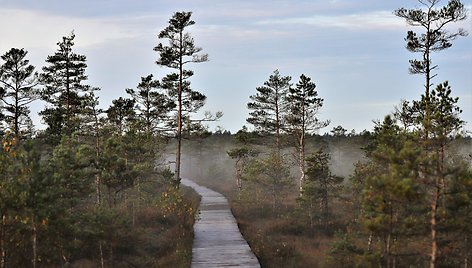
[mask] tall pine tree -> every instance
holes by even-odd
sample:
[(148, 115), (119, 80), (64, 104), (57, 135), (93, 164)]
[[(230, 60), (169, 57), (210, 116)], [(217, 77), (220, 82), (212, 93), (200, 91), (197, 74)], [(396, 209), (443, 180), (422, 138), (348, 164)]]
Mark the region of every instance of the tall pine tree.
[(412, 9), (400, 8), (394, 11), (394, 14), (399, 17), (404, 18), (409, 25), (422, 28), (424, 32), (419, 35), (412, 30), (408, 31), (405, 40), (407, 42), (406, 47), (410, 52), (422, 54), (422, 59), (418, 60), (416, 59), (410, 60), (410, 73), (415, 74), (421, 74), (425, 76), (425, 93), (426, 115), (423, 124), (426, 130), (426, 138), (428, 137), (428, 133), (430, 126), (429, 118), (432, 110), (429, 106), (431, 88), (433, 84), (431, 80), (437, 75), (432, 72), (439, 66), (432, 64), (431, 53), (438, 52), (452, 47), (452, 41), (461, 36), (466, 36), (467, 32), (463, 29), (459, 28), (457, 31), (449, 32), (446, 27), (451, 23), (466, 20), (467, 14), (464, 4), (459, 0), (449, 0), (447, 5), (440, 8), (435, 8), (441, 0), (417, 0), (424, 7)]
[(248, 109), (251, 110), (249, 119), (247, 117), (247, 122), (253, 125), (258, 132), (264, 135), (275, 135), (276, 141), (276, 148), (279, 153), (281, 149), (281, 134), (283, 133), (285, 125), (284, 122), (286, 111), (285, 98), (291, 85), (291, 76), (281, 76), (278, 70), (275, 70), (274, 72), (264, 84), (264, 85), (256, 88), (257, 94), (250, 96), (251, 101), (247, 105)]
[(86, 67), (86, 56), (75, 53), (73, 50), (75, 34), (73, 32), (68, 36), (63, 37), (61, 42), (56, 43), (59, 48), (53, 55), (47, 57), (46, 61), (48, 66), (43, 67), (43, 72), (41, 76), (41, 80), (45, 87), (41, 92), (42, 99), (48, 103), (48, 107), (39, 113), (43, 116), (44, 122), (48, 125), (47, 132), (52, 136), (70, 135), (79, 129), (80, 125), (79, 115), (83, 112), (85, 92), (89, 91), (92, 89), (83, 83), (87, 78), (85, 73)]
[[(166, 78), (165, 87), (170, 91), (170, 95), (175, 102), (177, 107), (176, 116), (176, 129), (175, 134), (177, 141), (175, 171), (175, 183), (179, 186), (180, 180), (181, 150), (183, 125), (185, 113), (194, 112), (203, 106), (206, 97), (202, 94), (191, 89), (189, 79), (194, 73), (190, 70), (184, 68), (191, 63), (200, 63), (208, 60), (208, 54), (199, 54), (203, 49), (194, 45), (194, 40), (188, 32), (185, 32), (186, 28), (195, 24), (191, 18), (192, 12), (176, 12), (169, 21), (169, 25), (159, 33), (159, 39), (166, 39), (169, 44), (159, 43), (154, 49), (159, 55), (156, 64), (177, 70), (177, 72), (169, 74)], [(184, 110), (187, 103), (187, 111)]]
[[(437, 75), (433, 73), (438, 66), (433, 64), (431, 58), (431, 53), (441, 51), (451, 47), (454, 40), (461, 36), (466, 36), (467, 32), (460, 28), (452, 32), (448, 31), (447, 26), (452, 23), (458, 22), (466, 19), (467, 13), (464, 4), (459, 0), (449, 0), (447, 4), (440, 8), (436, 8), (440, 0), (417, 0), (422, 4), (423, 8), (408, 9), (402, 8), (395, 10), (394, 14), (405, 19), (409, 25), (422, 28), (424, 32), (419, 35), (413, 31), (408, 31), (406, 39), (407, 43), (406, 47), (409, 51), (422, 54), (422, 59), (418, 60), (414, 59), (410, 61), (410, 72), (413, 74), (423, 74), (425, 77), (425, 92), (422, 97), (420, 110), (423, 112), (419, 133), (423, 136), (422, 145), (428, 154), (432, 164), (423, 166), (422, 180), (428, 180), (433, 184), (431, 195), (431, 239), (430, 268), (436, 267), (440, 251), (438, 237), (438, 214), (440, 207), (439, 203), (445, 191), (445, 186), (443, 173), (444, 167), (444, 161), (441, 157), (441, 143), (436, 142), (436, 128), (434, 121), (438, 115), (435, 111), (434, 94), (430, 91), (433, 84), (431, 80)], [(431, 165), (436, 166), (436, 170), (429, 172)]]
[(4, 62), (0, 67), (0, 98), (6, 111), (5, 122), (12, 133), (14, 133), (15, 138), (24, 138), (31, 135), (31, 120), (29, 116), (30, 110), (28, 105), (37, 99), (37, 87), (39, 83), (38, 74), (34, 72), (35, 68), (26, 58), (28, 52), (24, 49), (12, 48), (1, 57)]

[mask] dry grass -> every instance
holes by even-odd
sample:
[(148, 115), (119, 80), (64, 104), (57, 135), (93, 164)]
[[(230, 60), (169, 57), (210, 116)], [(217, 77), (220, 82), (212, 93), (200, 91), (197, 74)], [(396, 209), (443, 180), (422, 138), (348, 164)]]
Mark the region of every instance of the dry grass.
[(330, 247), (330, 245), (334, 238), (316, 230), (316, 226), (312, 229), (307, 224), (302, 222), (295, 214), (295, 204), (288, 205), (283, 209), (278, 209), (278, 215), (274, 215), (266, 212), (272, 210), (268, 204), (250, 205), (237, 202), (233, 202), (232, 207), (241, 231), (260, 261), (262, 267), (324, 267)]
[[(200, 197), (192, 190), (182, 187), (181, 191), (183, 198), (179, 206), (175, 207), (173, 213), (169, 213), (159, 204), (147, 203), (131, 209), (125, 205), (117, 208), (119, 217), (127, 219), (119, 228), (114, 229), (113, 238), (113, 247), (111, 248), (109, 243), (103, 243), (105, 267), (170, 267), (183, 268), (190, 267), (193, 241), (193, 225)], [(71, 267), (100, 267), (100, 260), (97, 241), (90, 241), (84, 246), (89, 249), (87, 254), (83, 254), (83, 257), (73, 262)]]

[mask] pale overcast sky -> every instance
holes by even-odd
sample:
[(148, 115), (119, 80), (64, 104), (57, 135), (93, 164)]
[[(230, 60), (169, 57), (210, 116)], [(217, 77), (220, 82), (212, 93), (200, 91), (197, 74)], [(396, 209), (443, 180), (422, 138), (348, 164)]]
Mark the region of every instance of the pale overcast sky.
[[(88, 84), (100, 88), (101, 107), (108, 107), (112, 100), (125, 95), (125, 88), (136, 87), (141, 77), (150, 74), (160, 78), (168, 71), (154, 64), (158, 54), (152, 50), (158, 43), (157, 35), (168, 23), (169, 19), (175, 11), (192, 11), (196, 25), (188, 28), (198, 45), (209, 55), (211, 61), (189, 67), (195, 71), (192, 81), (193, 87), (207, 95), (208, 99), (204, 110), (223, 111), (225, 116), (211, 128), (217, 125), (234, 132), (244, 126), (248, 113), (246, 106), (250, 96), (277, 69), (284, 75), (291, 75), (294, 85), (302, 73), (312, 78), (316, 82), (319, 95), (325, 99), (320, 117), (331, 120), (331, 125), (320, 132), (327, 132), (335, 126), (340, 125), (349, 130), (372, 130), (372, 120), (382, 119), (402, 99), (418, 99), (423, 91), (424, 77), (408, 73), (409, 59), (421, 57), (405, 50), (404, 38), (409, 27), (403, 20), (392, 15), (393, 10), (401, 7), (412, 8), (419, 5), (416, 0), (329, 0), (187, 0), (40, 0), (0, 0), (0, 55), (13, 47), (24, 48), (29, 51), (28, 57), (39, 71), (44, 65), (46, 57), (54, 53), (61, 38), (74, 30), (76, 34), (75, 51), (88, 57)], [(459, 96), (467, 131), (472, 129), (472, 23), (471, 16), (472, 0), (462, 1), (469, 8), (469, 18), (458, 26), (465, 28), (471, 35), (454, 41), (452, 48), (433, 55), (433, 63), (439, 65), (435, 84), (448, 80), (455, 96)], [(37, 112), (42, 109), (41, 103), (36, 103), (31, 116), (39, 123)]]

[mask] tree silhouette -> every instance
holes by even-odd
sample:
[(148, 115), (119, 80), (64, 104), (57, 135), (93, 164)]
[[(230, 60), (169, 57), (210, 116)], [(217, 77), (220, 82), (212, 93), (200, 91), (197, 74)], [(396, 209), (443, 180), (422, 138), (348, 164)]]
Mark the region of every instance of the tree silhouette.
[(176, 135), (177, 141), (175, 171), (175, 182), (178, 186), (180, 182), (181, 148), (182, 144), (182, 132), (185, 113), (184, 109), (187, 108), (187, 112), (194, 112), (203, 106), (206, 96), (196, 91), (191, 90), (189, 79), (194, 73), (184, 67), (191, 63), (200, 63), (208, 60), (208, 54), (199, 54), (203, 49), (195, 46), (194, 41), (189, 32), (184, 32), (187, 27), (196, 24), (191, 18), (192, 12), (176, 12), (169, 21), (169, 25), (159, 33), (159, 39), (168, 39), (168, 44), (159, 43), (154, 49), (159, 55), (156, 64), (178, 70), (177, 73), (171, 73), (165, 78), (164, 87), (170, 91), (170, 95), (176, 102), (177, 111), (176, 118)]
[(77, 54), (73, 50), (75, 34), (73, 32), (68, 36), (63, 37), (61, 42), (57, 43), (59, 49), (52, 55), (47, 57), (46, 61), (49, 65), (44, 67), (41, 76), (41, 80), (45, 87), (40, 93), (43, 100), (51, 105), (40, 112), (48, 126), (47, 132), (51, 135), (57, 137), (63, 134), (70, 135), (79, 129), (80, 121), (78, 117), (83, 112), (83, 99), (86, 92), (92, 90), (89, 86), (82, 84), (88, 78), (85, 74), (86, 64), (86, 56)]
[(16, 138), (24, 138), (27, 134), (31, 135), (31, 120), (29, 117), (29, 104), (38, 99), (37, 88), (39, 83), (38, 74), (34, 72), (35, 67), (29, 64), (29, 60), (26, 59), (27, 51), (23, 49), (12, 48), (0, 57), (5, 61), (0, 67), (0, 98), (7, 113), (5, 117), (5, 121)]

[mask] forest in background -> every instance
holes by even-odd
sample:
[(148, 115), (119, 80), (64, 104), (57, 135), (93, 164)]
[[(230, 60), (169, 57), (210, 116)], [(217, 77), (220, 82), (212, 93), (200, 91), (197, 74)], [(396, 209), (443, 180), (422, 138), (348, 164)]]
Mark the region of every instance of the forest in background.
[[(363, 211), (369, 199), (366, 182), (360, 180), (369, 178), (362, 172), (370, 164), (367, 149), (374, 139), (373, 134), (340, 135), (312, 135), (307, 140), (308, 151), (317, 152), (321, 147), (330, 157), (327, 165), (333, 176), (343, 178), (338, 184), (332, 184), (324, 189), (317, 177), (308, 179), (313, 191), (307, 201), (299, 197), (297, 184), (298, 172), (294, 147), (287, 143), (282, 147), (289, 171), (289, 182), (285, 185), (282, 180), (278, 193), (279, 205), (273, 210), (273, 196), (268, 182), (249, 177), (243, 178), (241, 190), (238, 189), (237, 173), (240, 166), (226, 153), (240, 145), (237, 139), (238, 134), (216, 133), (202, 140), (185, 141), (182, 176), (191, 178), (201, 184), (223, 193), (229, 198), (233, 212), (244, 235), (259, 259), (263, 267), (385, 267), (382, 263), (384, 237), (372, 235)], [(402, 251), (391, 253), (396, 260), (395, 267), (424, 267), (428, 265), (429, 257), (427, 253), (428, 236), (427, 229), (427, 215), (415, 210), (410, 213), (418, 220), (403, 228), (393, 230), (395, 236), (408, 235), (407, 242), (395, 240), (395, 246)], [(451, 224), (445, 231), (454, 238), (443, 238), (442, 245), (447, 245), (446, 249), (449, 255), (445, 256), (439, 267), (464, 267), (463, 259), (470, 255), (470, 250), (464, 240), (463, 235), (470, 235), (471, 229), (456, 230)], [(450, 142), (448, 151), (451, 158), (469, 159), (463, 168), (470, 170), (472, 147), (472, 139), (468, 137), (460, 137)], [(259, 137), (254, 134), (254, 146), (261, 153), (253, 160), (269, 157), (274, 137)], [(465, 214), (456, 220), (464, 223), (470, 219), (470, 193), (467, 188), (459, 194)], [(323, 216), (322, 198), (323, 189), (328, 190), (325, 195), (328, 207), (327, 215)], [(398, 206), (415, 205), (410, 199), (401, 200), (399, 195)], [(413, 236), (407, 230), (413, 226), (422, 229)], [(383, 197), (382, 190), (375, 193)], [(469, 172), (466, 180), (472, 179)], [(369, 240), (372, 246), (368, 250)], [(377, 217), (388, 217), (382, 214)], [(471, 187), (467, 182), (464, 186)]]
[[(156, 64), (168, 70), (168, 74), (158, 79), (151, 74), (142, 77), (136, 88), (125, 89), (126, 96), (115, 99), (107, 109), (99, 109), (98, 88), (87, 84), (86, 56), (74, 53), (74, 32), (57, 42), (57, 50), (45, 60), (46, 64), (39, 73), (29, 62), (26, 49), (13, 48), (1, 56), (0, 75), (0, 135), (3, 141), (0, 156), (0, 267), (74, 266), (79, 267), (188, 267), (191, 259), (192, 226), (197, 214), (198, 198), (193, 191), (180, 187), (180, 177), (195, 179), (224, 193), (232, 200), (232, 209), (243, 233), (264, 267), (469, 267), (472, 209), (471, 141), (460, 117), (461, 111), (449, 81), (432, 84), (438, 67), (432, 63), (432, 53), (448, 49), (456, 38), (468, 35), (464, 30), (448, 31), (445, 26), (466, 18), (466, 9), (460, 1), (452, 0), (440, 8), (437, 0), (421, 1), (423, 9), (397, 9), (394, 13), (422, 32), (409, 31), (405, 39), (407, 50), (421, 55), (419, 59), (410, 60), (410, 73), (425, 76), (424, 93), (415, 100), (403, 100), (371, 130), (356, 134), (336, 125), (327, 136), (317, 134), (331, 123), (317, 119), (324, 102), (311, 78), (301, 74), (297, 81), (277, 70), (249, 97), (247, 125), (233, 135), (221, 129), (212, 134), (204, 124), (221, 118), (221, 112), (196, 116), (205, 103), (206, 95), (192, 89), (190, 79), (195, 74), (186, 66), (209, 60), (185, 29), (194, 24), (190, 12), (176, 12), (159, 35)], [(37, 132), (29, 116), (29, 106), (38, 99), (47, 103), (40, 114), (47, 129)]]

